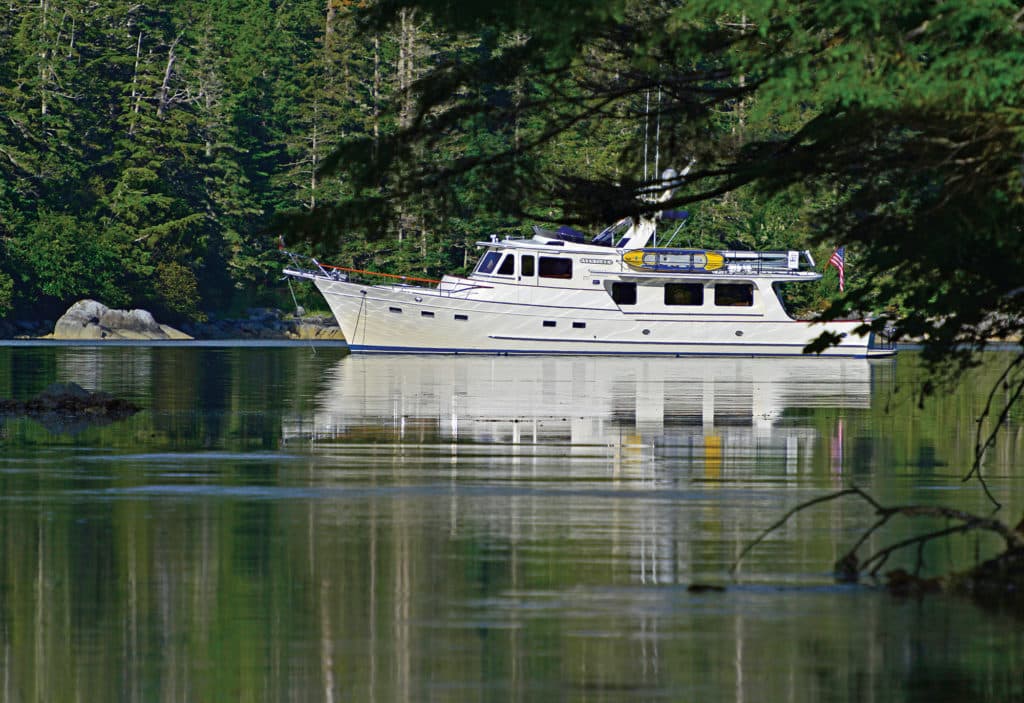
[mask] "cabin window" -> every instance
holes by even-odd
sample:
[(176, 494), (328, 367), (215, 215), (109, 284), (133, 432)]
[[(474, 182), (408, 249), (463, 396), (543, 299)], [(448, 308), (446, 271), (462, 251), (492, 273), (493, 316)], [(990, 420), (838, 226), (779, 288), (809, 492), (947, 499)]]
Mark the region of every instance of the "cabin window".
[(541, 256), (539, 259), (539, 275), (542, 277), (551, 278), (572, 279), (572, 260), (568, 258), (558, 258)]
[(433, 318), (435, 315), (435, 313), (431, 311), (427, 311), (425, 310), (420, 312), (422, 317)]
[(743, 306), (748, 307), (753, 305), (753, 284), (717, 284), (715, 287), (715, 306)]
[(515, 274), (515, 254), (507, 254), (502, 261), (497, 273), (500, 275), (506, 275), (510, 276)]
[(585, 329), (586, 327), (586, 323), (584, 322), (578, 321), (574, 321), (571, 326), (575, 329)]
[(457, 321), (468, 321), (468, 315), (462, 314), (455, 314), (453, 318)]
[(545, 327), (556, 327), (557, 323), (556, 321), (552, 320), (544, 320), (542, 324)]
[(667, 283), (664, 287), (664, 302), (666, 306), (703, 306), (704, 285), (700, 283)]
[(637, 284), (634, 282), (616, 282), (611, 284), (611, 295), (614, 302), (619, 305), (635, 305), (637, 301)]
[(523, 255), (521, 258), (521, 274), (525, 277), (531, 277), (535, 275), (535, 257), (532, 255)]
[(389, 312), (394, 313), (401, 313), (403, 308), (391, 306), (393, 307), (389, 307)]
[(498, 252), (490, 251), (483, 257), (478, 265), (476, 273), (489, 274), (493, 271), (501, 256)]

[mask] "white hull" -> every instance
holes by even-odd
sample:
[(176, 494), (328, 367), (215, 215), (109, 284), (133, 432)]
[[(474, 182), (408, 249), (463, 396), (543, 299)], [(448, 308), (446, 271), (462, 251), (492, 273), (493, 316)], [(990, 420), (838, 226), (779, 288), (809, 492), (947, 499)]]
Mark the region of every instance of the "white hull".
[(479, 354), (557, 354), (751, 356), (803, 356), (805, 347), (826, 330), (844, 336), (838, 345), (826, 349), (823, 356), (864, 357), (892, 355), (892, 350), (870, 348), (868, 338), (852, 334), (862, 321), (834, 322), (824, 325), (791, 320), (773, 320), (752, 311), (713, 315), (687, 314), (628, 313), (607, 304), (607, 295), (590, 291), (559, 291), (559, 306), (494, 301), (455, 292), (409, 286), (375, 286), (315, 277), (315, 281), (339, 323), (352, 352), (474, 353)]

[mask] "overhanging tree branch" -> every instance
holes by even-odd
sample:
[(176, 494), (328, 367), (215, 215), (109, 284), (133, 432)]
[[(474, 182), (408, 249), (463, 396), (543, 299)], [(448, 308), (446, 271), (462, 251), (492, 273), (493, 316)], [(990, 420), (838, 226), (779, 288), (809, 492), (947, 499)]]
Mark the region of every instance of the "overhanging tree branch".
[[(772, 533), (784, 525), (791, 517), (813, 506), (855, 495), (873, 508), (877, 520), (864, 531), (851, 548), (836, 561), (835, 570), (837, 581), (856, 582), (865, 571), (874, 578), (892, 554), (914, 546), (920, 548), (929, 542), (956, 534), (979, 531), (995, 534), (1003, 540), (1008, 551), (1024, 548), (1024, 534), (993, 518), (979, 516), (957, 509), (940, 506), (910, 505), (885, 506), (859, 487), (851, 487), (800, 503), (766, 528), (742, 549), (729, 570), (734, 577), (743, 559)], [(862, 558), (857, 553), (867, 540), (896, 517), (938, 519), (959, 523), (939, 530), (933, 530), (888, 544)], [(920, 550), (914, 576), (918, 577), (922, 564)]]

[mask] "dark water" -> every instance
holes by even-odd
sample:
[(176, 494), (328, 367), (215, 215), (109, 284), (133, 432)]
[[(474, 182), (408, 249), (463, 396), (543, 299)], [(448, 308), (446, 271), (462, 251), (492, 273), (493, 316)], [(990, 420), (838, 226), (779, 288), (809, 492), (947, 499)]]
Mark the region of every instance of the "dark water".
[[(901, 600), (874, 589), (833, 585), (831, 566), (873, 519), (867, 505), (849, 498), (798, 514), (751, 553), (732, 582), (727, 571), (743, 546), (794, 504), (856, 483), (884, 502), (944, 504), (981, 513), (990, 509), (976, 482), (959, 482), (972, 460), (977, 418), (986, 390), (1008, 358), (995, 354), (964, 386), (916, 406), (922, 379), (913, 353), (892, 362), (833, 360), (723, 360), (350, 357), (338, 348), (43, 347), (0, 347), (0, 397), (27, 398), (54, 381), (70, 381), (132, 399), (145, 409), (125, 422), (68, 433), (25, 419), (7, 419), (0, 427), (0, 700), (21, 701), (1000, 701), (1024, 698), (1024, 618), (948, 596)], [(1024, 499), (1019, 465), (1024, 434), (1012, 416), (984, 468), (995, 494), (1007, 504), (1001, 518), (1015, 523)], [(971, 537), (936, 544), (924, 553), (926, 570), (963, 569), (999, 545)], [(901, 522), (867, 546), (908, 535), (913, 526)], [(726, 592), (690, 592), (693, 582), (728, 585)], [(914, 553), (890, 564), (913, 566)]]

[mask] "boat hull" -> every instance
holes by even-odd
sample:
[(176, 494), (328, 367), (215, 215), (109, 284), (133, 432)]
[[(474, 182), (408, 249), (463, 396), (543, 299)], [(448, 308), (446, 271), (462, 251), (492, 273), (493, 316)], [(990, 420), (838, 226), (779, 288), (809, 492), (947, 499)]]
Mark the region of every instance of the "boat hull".
[(314, 279), (336, 318), (352, 352), (375, 353), (526, 354), (710, 356), (802, 356), (807, 345), (825, 331), (843, 336), (838, 345), (828, 348), (822, 355), (860, 358), (892, 355), (895, 349), (873, 347), (869, 338), (853, 334), (862, 321), (835, 322), (823, 325), (791, 320), (779, 321), (748, 313), (717, 315), (712, 319), (698, 315), (627, 313), (616, 307), (602, 307), (588, 291), (563, 297), (558, 306), (503, 302), (411, 286), (373, 286), (321, 278)]

